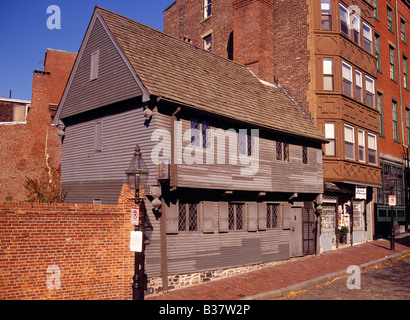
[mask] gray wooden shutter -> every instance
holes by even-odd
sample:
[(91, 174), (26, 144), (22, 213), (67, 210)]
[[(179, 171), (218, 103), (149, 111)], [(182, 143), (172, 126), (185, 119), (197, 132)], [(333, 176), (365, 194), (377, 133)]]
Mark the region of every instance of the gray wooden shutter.
[(91, 57), (90, 80), (94, 80), (98, 78), (99, 57), (99, 56), (99, 49), (92, 53)]
[(178, 203), (172, 204), (174, 203), (170, 202), (169, 205), (165, 203), (164, 207), (165, 211), (166, 225), (166, 232), (169, 233), (178, 233)]
[(227, 232), (228, 230), (228, 202), (219, 202), (219, 231), (222, 232)]
[(258, 203), (258, 217), (259, 215), (258, 223), (259, 221), (258, 226), (259, 230), (266, 230), (267, 223), (266, 208), (267, 207), (266, 203), (265, 203), (261, 202), (263, 203)]
[(204, 201), (203, 204), (203, 232), (206, 233), (213, 233), (214, 231), (214, 207), (214, 202)]
[(258, 227), (258, 207), (256, 202), (252, 202), (247, 204), (248, 214), (248, 231), (257, 231)]
[(96, 121), (95, 124), (95, 150), (97, 151), (101, 151), (102, 149), (102, 122), (100, 121)]
[(282, 205), (282, 228), (285, 229), (290, 229), (290, 222), (291, 210), (291, 206), (289, 203), (285, 203), (283, 204)]

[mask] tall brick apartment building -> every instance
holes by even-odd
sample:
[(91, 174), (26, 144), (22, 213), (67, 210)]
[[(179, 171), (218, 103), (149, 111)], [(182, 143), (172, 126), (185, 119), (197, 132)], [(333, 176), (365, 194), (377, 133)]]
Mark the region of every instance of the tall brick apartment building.
[[(4, 119), (0, 121), (0, 201), (8, 200), (19, 201), (27, 200), (27, 196), (24, 184), (27, 178), (36, 179), (46, 176), (53, 170), (59, 170), (61, 154), (61, 141), (58, 135), (58, 129), (51, 126), (51, 122), (71, 71), (77, 53), (48, 49), (45, 56), (44, 70), (33, 70), (33, 77), (31, 106), (28, 110), (26, 106), (29, 102), (24, 102), (23, 107), (19, 101), (4, 99), (0, 104), (0, 108), (9, 110), (8, 115), (4, 113)], [(11, 118), (10, 103), (14, 106), (14, 114)]]
[(382, 169), (383, 183), (382, 187), (378, 189), (375, 217), (376, 229), (377, 233), (388, 233), (390, 217), (390, 208), (388, 204), (388, 196), (392, 191), (386, 180), (387, 176), (391, 170), (398, 178), (394, 191), (397, 198), (397, 205), (394, 210), (395, 217), (402, 229), (407, 229), (409, 213), (410, 161), (409, 151), (410, 135), (410, 101), (409, 66), (410, 51), (409, 47), (410, 0), (399, 0), (381, 1), (375, 1), (375, 35), (376, 53), (378, 58), (377, 69), (377, 107), (380, 113), (380, 161)]
[(382, 180), (379, 152), (379, 114), (376, 101), (377, 62), (374, 33), (375, 23), (373, 1), (329, 0), (218, 0), (177, 0), (164, 11), (164, 31), (200, 47), (248, 66), (262, 80), (278, 83), (310, 114), (315, 124), (326, 136), (330, 143), (323, 147), (324, 161), (324, 184), (325, 188), (322, 218), (321, 246), (324, 252), (338, 246), (337, 228), (346, 225), (349, 229), (348, 241), (353, 244), (362, 242), (373, 237), (375, 229), (373, 225), (375, 190), (381, 186)]

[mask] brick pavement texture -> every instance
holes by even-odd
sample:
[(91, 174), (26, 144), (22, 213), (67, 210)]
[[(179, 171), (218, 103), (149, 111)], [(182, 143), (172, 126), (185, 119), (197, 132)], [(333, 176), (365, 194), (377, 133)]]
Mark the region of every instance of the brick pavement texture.
[(277, 265), (272, 266), (224, 279), (212, 281), (207, 283), (172, 291), (167, 294), (163, 294), (147, 298), (147, 300), (235, 300), (283, 288), (343, 270), (345, 270), (351, 265), (360, 265), (364, 264), (387, 257), (399, 252), (403, 252), (410, 249), (410, 235), (408, 234), (396, 240), (395, 251), (390, 251), (390, 241), (382, 239), (323, 253), (317, 256), (308, 256), (289, 260)]

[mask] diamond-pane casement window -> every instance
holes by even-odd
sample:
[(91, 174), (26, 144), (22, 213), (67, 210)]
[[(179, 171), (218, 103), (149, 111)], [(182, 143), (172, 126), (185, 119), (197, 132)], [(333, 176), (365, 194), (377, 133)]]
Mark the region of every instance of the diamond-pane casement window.
[(197, 231), (198, 229), (198, 211), (197, 204), (193, 204), (179, 203), (178, 220), (178, 231)]
[(243, 228), (244, 212), (244, 208), (243, 204), (229, 204), (228, 213), (228, 226), (229, 230), (242, 230)]
[(280, 204), (267, 204), (267, 218), (266, 220), (267, 224), (267, 228), (277, 228), (278, 226), (279, 205)]

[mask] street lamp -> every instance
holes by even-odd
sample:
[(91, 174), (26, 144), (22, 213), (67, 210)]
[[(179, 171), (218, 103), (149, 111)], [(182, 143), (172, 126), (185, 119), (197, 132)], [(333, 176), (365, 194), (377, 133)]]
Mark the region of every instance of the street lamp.
[(132, 286), (133, 290), (132, 294), (133, 300), (144, 300), (145, 278), (146, 280), (145, 269), (144, 236), (145, 214), (145, 204), (143, 199), (143, 195), (146, 189), (148, 178), (148, 169), (141, 155), (139, 145), (137, 145), (132, 159), (128, 169), (125, 171), (129, 188), (135, 192), (135, 197), (131, 199), (134, 200), (138, 211), (139, 209), (139, 219), (135, 226), (135, 231), (140, 231), (142, 235), (142, 247), (141, 252), (135, 251), (135, 260), (133, 282)]
[(394, 251), (395, 249), (395, 240), (394, 219), (394, 206), (396, 206), (396, 201), (395, 188), (397, 179), (394, 173), (393, 172), (393, 168), (390, 168), (390, 171), (387, 177), (387, 181), (388, 185), (390, 188), (389, 205), (391, 206), (391, 235), (390, 240), (391, 244), (390, 246), (390, 250)]

